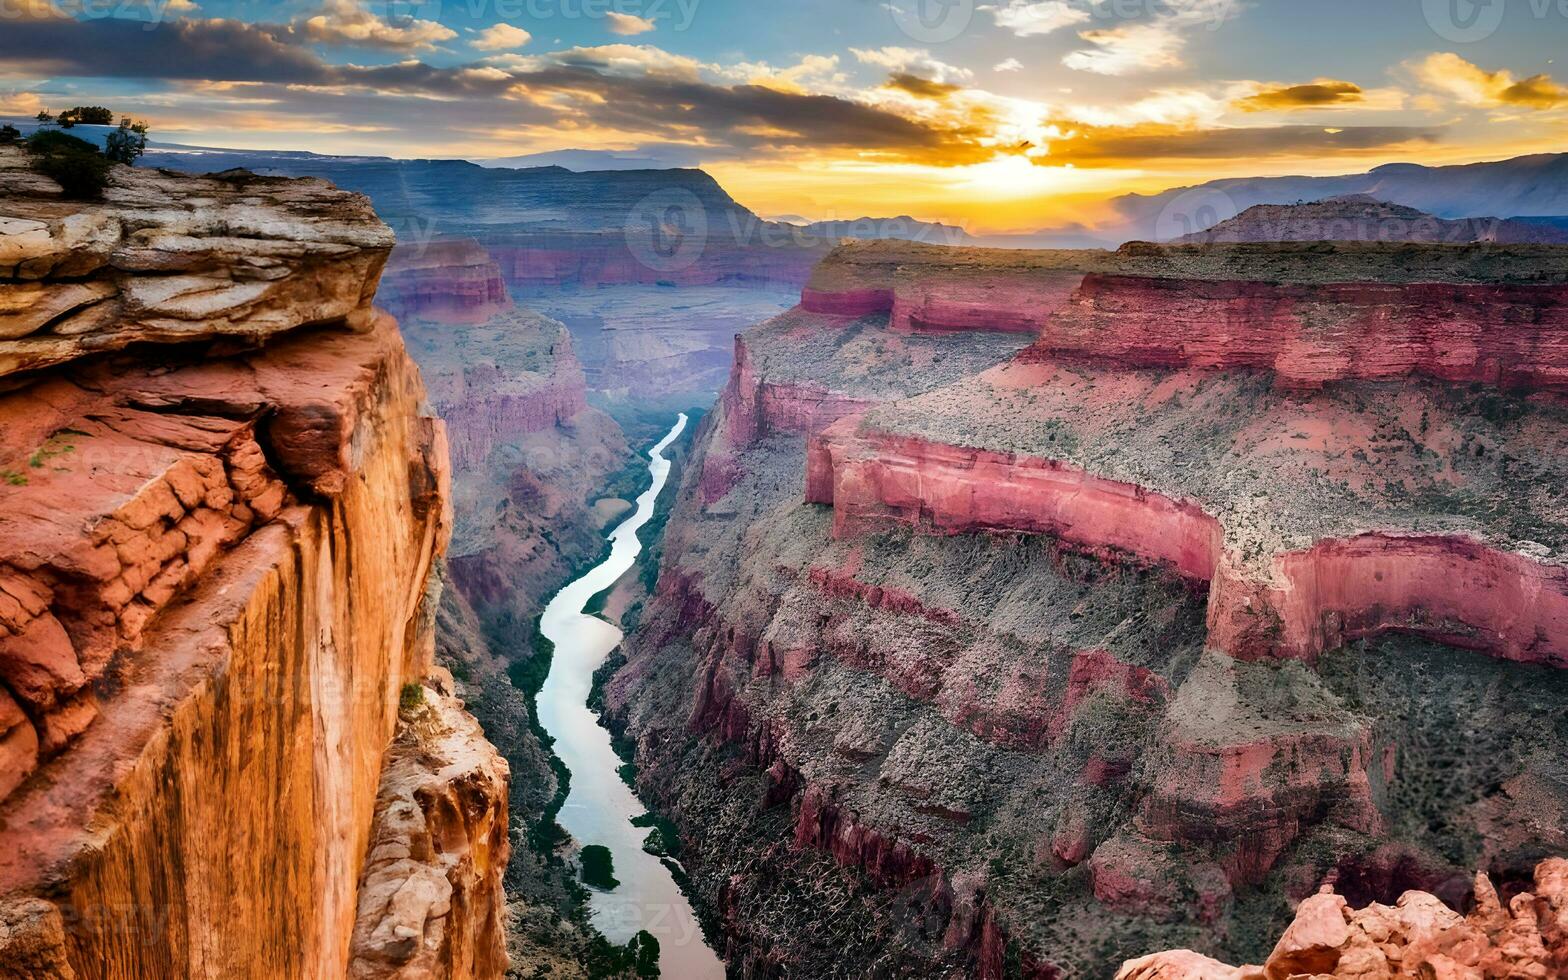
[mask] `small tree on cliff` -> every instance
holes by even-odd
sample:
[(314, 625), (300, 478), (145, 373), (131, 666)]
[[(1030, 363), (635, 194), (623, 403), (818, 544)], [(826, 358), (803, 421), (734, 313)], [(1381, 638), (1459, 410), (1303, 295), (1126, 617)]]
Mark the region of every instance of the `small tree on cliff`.
[(128, 165), (134, 165), (136, 160), (144, 154), (146, 148), (148, 127), (145, 122), (133, 122), (129, 117), (122, 119), (117, 129), (109, 133), (106, 139), (104, 153), (107, 158), (115, 162)]

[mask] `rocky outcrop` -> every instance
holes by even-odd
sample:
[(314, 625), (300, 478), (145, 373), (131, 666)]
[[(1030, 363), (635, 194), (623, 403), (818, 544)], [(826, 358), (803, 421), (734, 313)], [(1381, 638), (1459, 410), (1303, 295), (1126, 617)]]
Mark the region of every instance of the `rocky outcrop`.
[(1408, 977), (1554, 977), (1568, 964), (1568, 936), (1563, 927), (1568, 914), (1568, 860), (1554, 857), (1535, 867), (1535, 891), (1516, 894), (1505, 903), (1485, 872), (1474, 878), (1474, 909), (1463, 916), (1431, 894), (1407, 890), (1393, 906), (1374, 903), (1364, 908), (1353, 908), (1329, 886), (1301, 903), (1294, 919), (1262, 966), (1233, 967), (1189, 950), (1156, 953), (1126, 962), (1117, 973), (1117, 980), (1280, 980), (1295, 976), (1343, 978)]
[(886, 521), (910, 523), (944, 534), (990, 529), (1052, 534), (1092, 552), (1135, 554), (1146, 560), (1170, 565), (1181, 574), (1202, 580), (1211, 579), (1222, 535), (1219, 523), (1191, 502), (1168, 498), (1135, 485), (1105, 479), (1043, 459), (1031, 459), (881, 434), (863, 442), (858, 436), (860, 419), (848, 419), (817, 435), (808, 457), (808, 502), (832, 504), (836, 534), (853, 534), (856, 529)]
[(502, 879), (510, 854), (507, 827), (509, 768), (451, 692), (452, 679), (439, 669), (429, 683), (402, 689), (398, 731), (387, 754), (377, 795), (377, 813), (359, 889), (358, 910), (348, 975), (352, 978), (431, 978), (500, 976), (506, 969)]
[(421, 358), (437, 412), (448, 423), (454, 468), (463, 474), (487, 466), (493, 454), (507, 444), (566, 426), (587, 409), (585, 379), (565, 328), (528, 311), (514, 311), (472, 326), (416, 319), (407, 328), (414, 351)]
[[(103, 204), (66, 204), (45, 181), (16, 179), (4, 191), (11, 278), (0, 288), (62, 294), (87, 281), (103, 285), (90, 330), (60, 335), (58, 321), (8, 344), (9, 392), (0, 397), (0, 680), (5, 730), (0, 828), (0, 890), (9, 927), (0, 959), (35, 976), (333, 976), (348, 969), (360, 881), (402, 690), (429, 672), (433, 647), (430, 575), (445, 547), (451, 520), (445, 428), (426, 412), (424, 388), (393, 321), (369, 306), (391, 239), (363, 199), (321, 184), (226, 174), (197, 179), (116, 167)], [(496, 970), (495, 937), (454, 918), (447, 928), (453, 960)], [(487, 891), (462, 883), (472, 922), (491, 915)], [(504, 839), (504, 826), (471, 813), (467, 828)]]
[(140, 169), (118, 170), (103, 203), (64, 201), (53, 181), (31, 172), (27, 155), (18, 148), (0, 148), (1, 189), (0, 284), (0, 375), (41, 368), (138, 342), (177, 343), (232, 336), (252, 341), (307, 325), (341, 321), (361, 330), (370, 324), (372, 296), (393, 240), (365, 200), (320, 181), (286, 181), (237, 172), (193, 179)]

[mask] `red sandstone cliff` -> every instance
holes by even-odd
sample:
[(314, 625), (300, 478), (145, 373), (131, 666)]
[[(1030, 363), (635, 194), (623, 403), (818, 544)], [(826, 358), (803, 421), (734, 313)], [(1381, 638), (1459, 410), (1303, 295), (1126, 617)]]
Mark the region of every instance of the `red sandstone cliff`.
[[(1511, 881), (1568, 841), (1555, 822), (1568, 800), (1537, 745), (1561, 746), (1568, 524), (1557, 497), (1568, 440), (1561, 390), (1563, 267), (1558, 250), (1496, 246), (1427, 251), (1375, 245), (1128, 248), (1119, 253), (998, 253), (873, 244), (844, 248), (817, 270), (799, 308), (741, 336), (730, 384), (705, 426), (668, 533), (660, 587), (607, 694), (612, 716), (638, 744), (639, 789), (698, 834), (685, 861), (698, 890), (724, 914), (731, 962), (752, 971), (902, 968), (1101, 976), (1138, 949), (1128, 937), (1157, 934), (1211, 953), (1260, 958), (1255, 927), (1330, 880), (1364, 903), (1418, 884), (1463, 899), (1462, 867), (1485, 866)], [(800, 935), (812, 904), (836, 910), (827, 935)]]
[[(7, 924), (0, 960), (30, 976), (333, 976), (346, 971), (365, 900), (360, 886), (384, 772), (403, 690), (415, 690), (431, 667), (433, 594), (426, 589), (449, 532), (448, 466), (443, 425), (423, 412), (424, 389), (393, 322), (370, 306), (392, 237), (363, 199), (323, 184), (230, 174), (196, 179), (117, 167), (104, 203), (68, 203), (14, 151), (0, 150), (3, 270), (16, 321), (0, 340), (0, 472), (0, 711), (5, 727), (0, 773), (0, 888)], [(398, 927), (445, 938), (446, 956), (493, 976), (505, 958), (491, 909), (499, 908), (506, 787), (495, 779), (467, 790), (486, 807), (464, 818), (473, 838), (500, 841), (489, 856), (446, 878), (463, 917), (431, 907), (403, 909)], [(469, 727), (465, 747), (482, 770), (494, 753)], [(378, 847), (397, 837), (382, 813)], [(431, 782), (465, 778), (460, 763)]]

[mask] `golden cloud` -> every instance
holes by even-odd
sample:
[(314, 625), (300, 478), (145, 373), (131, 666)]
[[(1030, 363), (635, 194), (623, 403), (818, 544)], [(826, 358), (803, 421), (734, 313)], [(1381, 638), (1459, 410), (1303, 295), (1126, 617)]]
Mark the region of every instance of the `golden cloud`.
[(1249, 96), (1237, 100), (1232, 104), (1243, 111), (1253, 112), (1332, 107), (1363, 103), (1366, 95), (1361, 87), (1351, 82), (1324, 78), (1310, 83), (1293, 85), (1274, 85)]
[(1508, 70), (1487, 71), (1451, 52), (1432, 53), (1425, 59), (1411, 66), (1414, 73), (1424, 84), (1465, 104), (1480, 107), (1500, 107), (1509, 106), (1536, 109), (1553, 109), (1568, 106), (1568, 89), (1544, 73), (1518, 79)]

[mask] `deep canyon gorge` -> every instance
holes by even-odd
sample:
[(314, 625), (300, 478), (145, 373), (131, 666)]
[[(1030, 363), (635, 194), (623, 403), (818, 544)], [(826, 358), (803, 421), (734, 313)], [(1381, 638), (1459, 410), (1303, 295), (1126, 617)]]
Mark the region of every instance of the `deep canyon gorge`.
[[(0, 977), (634, 977), (918, 977), (1212, 979), (1306, 976), (1554, 977), (1568, 968), (1568, 515), (1568, 262), (1550, 241), (1401, 242), (1227, 241), (1049, 252), (890, 241), (770, 244), (728, 231), (758, 220), (699, 171), (486, 170), (453, 162), (211, 159), (206, 176), (116, 166), (103, 201), (70, 201), (17, 150), (0, 150)], [(671, 186), (702, 200), (715, 230), (679, 270), (644, 261), (623, 214)], [(1310, 207), (1267, 216), (1287, 229), (1321, 215)]]

